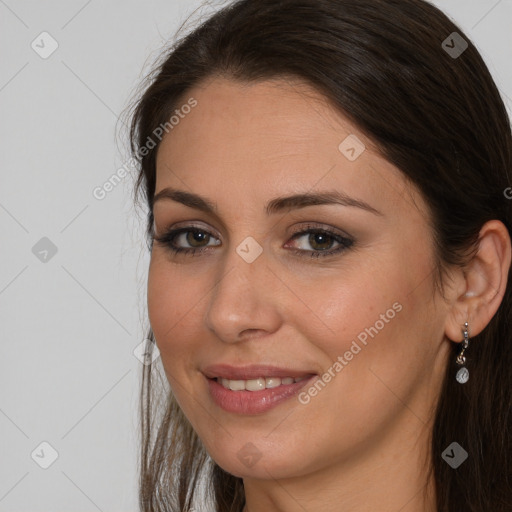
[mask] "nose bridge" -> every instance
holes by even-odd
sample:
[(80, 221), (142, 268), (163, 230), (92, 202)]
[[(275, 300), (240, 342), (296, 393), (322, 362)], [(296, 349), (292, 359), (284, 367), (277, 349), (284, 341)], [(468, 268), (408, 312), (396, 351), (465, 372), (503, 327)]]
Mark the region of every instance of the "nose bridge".
[(260, 330), (271, 331), (276, 328), (278, 321), (278, 316), (272, 296), (271, 278), (272, 274), (267, 267), (263, 248), (253, 237), (247, 237), (237, 245), (230, 248), (230, 252), (226, 257), (222, 275), (214, 286), (206, 315), (206, 321), (208, 328), (216, 332), (217, 336), (225, 341), (237, 341), (240, 333), (246, 330)]

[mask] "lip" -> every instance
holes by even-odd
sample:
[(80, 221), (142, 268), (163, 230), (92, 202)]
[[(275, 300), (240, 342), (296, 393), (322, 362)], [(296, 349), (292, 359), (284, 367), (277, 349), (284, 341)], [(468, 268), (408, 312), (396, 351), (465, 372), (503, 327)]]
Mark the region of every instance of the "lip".
[(310, 383), (318, 375), (310, 375), (310, 377), (294, 383), (257, 391), (233, 391), (224, 387), (213, 378), (206, 378), (210, 395), (214, 403), (227, 412), (248, 415), (252, 415), (264, 413), (296, 395), (297, 395), (302, 388)]
[[(235, 366), (227, 364), (214, 364), (203, 369), (202, 373), (209, 379), (219, 377), (231, 380), (247, 380), (268, 377), (275, 377), (284, 378), (288, 377), (297, 378), (316, 375), (315, 372), (304, 370), (299, 370), (281, 367), (265, 364), (255, 365)], [(250, 392), (254, 394), (259, 392)]]

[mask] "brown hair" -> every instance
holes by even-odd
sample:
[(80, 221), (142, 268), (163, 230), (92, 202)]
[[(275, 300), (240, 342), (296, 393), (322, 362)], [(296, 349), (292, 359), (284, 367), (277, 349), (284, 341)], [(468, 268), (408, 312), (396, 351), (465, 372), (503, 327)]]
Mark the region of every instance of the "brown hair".
[[(149, 84), (134, 107), (130, 128), (131, 149), (140, 169), (135, 188), (135, 200), (141, 191), (148, 207), (147, 234), (152, 248), (152, 200), (155, 192), (157, 143), (151, 150), (142, 152), (158, 126), (164, 125), (190, 89), (202, 80), (217, 75), (247, 82), (283, 77), (297, 77), (320, 91), (335, 107), (373, 141), (384, 157), (398, 168), (420, 190), (431, 211), (437, 266), (435, 280), (441, 290), (445, 265), (463, 265), (474, 253), (480, 228), (487, 220), (500, 219), (511, 234), (511, 200), (507, 200), (503, 191), (512, 185), (508, 172), (512, 167), (512, 138), (510, 122), (500, 94), (480, 54), (462, 30), (434, 6), (422, 0), (244, 0), (232, 2), (174, 44), (148, 78)], [(502, 303), (485, 329), (471, 340), (467, 364), (472, 378), (462, 386), (455, 381), (455, 358), (460, 345), (454, 343), (437, 408), (431, 444), (434, 465), (428, 469), (435, 482), (438, 512), (503, 512), (512, 510), (512, 458), (511, 421), (512, 345), (511, 341), (512, 289), (510, 276)], [(162, 392), (166, 399), (164, 416), (157, 419), (152, 416), (151, 377), (153, 365), (144, 366), (141, 399), (142, 458), (140, 472), (140, 504), (142, 511), (186, 511), (192, 506), (199, 476), (204, 475), (216, 512), (240, 512), (245, 502), (242, 480), (223, 471), (208, 455), (168, 389)], [(469, 452), (469, 458), (455, 470), (445, 463), (440, 454), (455, 440)], [(442, 43), (455, 31), (469, 44), (463, 54), (456, 56)], [(151, 437), (153, 421), (159, 425), (153, 445)], [(151, 351), (155, 340), (150, 329), (147, 353)]]

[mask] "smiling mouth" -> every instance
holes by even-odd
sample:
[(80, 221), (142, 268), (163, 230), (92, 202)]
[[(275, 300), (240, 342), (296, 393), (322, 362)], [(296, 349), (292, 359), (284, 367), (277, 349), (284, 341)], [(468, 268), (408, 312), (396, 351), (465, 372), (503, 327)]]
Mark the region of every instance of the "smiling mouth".
[[(216, 375), (205, 376), (210, 397), (214, 403), (228, 413), (247, 415), (253, 415), (265, 413), (297, 395), (304, 386), (308, 385), (318, 375), (314, 374), (301, 372), (300, 376), (284, 376), (256, 377), (250, 374), (251, 379), (230, 379)], [(236, 372), (239, 373), (256, 373), (254, 372)], [(279, 372), (275, 368), (274, 373)]]
[(233, 391), (259, 391), (265, 389), (271, 389), (286, 385), (289, 385), (309, 378), (312, 375), (305, 375), (305, 376), (293, 378), (294, 377), (286, 377), (282, 378), (276, 377), (263, 377), (255, 379), (241, 380), (233, 380), (220, 377), (213, 378), (216, 382), (220, 384), (226, 389)]

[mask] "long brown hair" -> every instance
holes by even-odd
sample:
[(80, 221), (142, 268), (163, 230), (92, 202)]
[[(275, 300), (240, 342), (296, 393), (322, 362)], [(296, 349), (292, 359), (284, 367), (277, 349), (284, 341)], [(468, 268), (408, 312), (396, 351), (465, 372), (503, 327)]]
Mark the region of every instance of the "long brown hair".
[[(131, 150), (140, 170), (135, 187), (135, 201), (142, 195), (147, 208), (147, 237), (151, 249), (153, 233), (152, 201), (156, 179), (155, 159), (160, 139), (154, 133), (185, 100), (190, 89), (206, 78), (218, 75), (245, 82), (281, 77), (296, 77), (313, 86), (376, 144), (382, 155), (416, 185), (430, 207), (437, 261), (435, 280), (441, 290), (446, 265), (462, 265), (472, 256), (481, 226), (490, 219), (500, 219), (511, 234), (512, 202), (504, 193), (512, 184), (512, 137), (509, 117), (497, 88), (481, 56), (464, 32), (436, 7), (422, 0), (239, 0), (216, 12), (165, 52), (164, 59), (147, 78), (148, 85), (133, 107), (130, 129)], [(467, 356), (471, 379), (463, 386), (454, 381), (456, 351), (461, 347), (453, 342), (453, 353), (447, 368), (438, 404), (431, 442), (433, 465), (427, 469), (435, 482), (438, 512), (510, 512), (512, 508), (512, 438), (511, 433), (512, 345), (511, 341), (512, 289), (510, 276), (502, 304), (485, 329), (473, 339)], [(141, 430), (140, 505), (143, 512), (190, 510), (202, 476), (216, 512), (239, 512), (245, 503), (242, 480), (223, 471), (208, 455), (168, 389), (164, 385), (159, 392), (166, 402), (157, 410), (165, 413), (154, 417), (151, 379), (155, 364), (144, 365), (141, 399)], [(454, 440), (469, 452), (469, 458), (454, 471), (440, 456)], [(150, 355), (155, 341), (150, 329), (146, 351)], [(159, 425), (154, 442), (152, 426)]]

